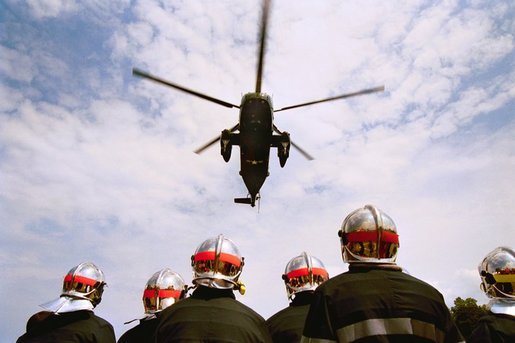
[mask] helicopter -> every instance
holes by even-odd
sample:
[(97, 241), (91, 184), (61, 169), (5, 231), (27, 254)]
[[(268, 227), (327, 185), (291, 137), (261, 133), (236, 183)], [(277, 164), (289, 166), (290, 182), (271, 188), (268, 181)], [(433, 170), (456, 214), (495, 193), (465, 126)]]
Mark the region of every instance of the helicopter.
[(220, 152), (226, 163), (231, 159), (232, 146), (240, 146), (240, 174), (248, 191), (247, 197), (235, 198), (234, 203), (248, 204), (253, 207), (260, 198), (260, 190), (269, 174), (269, 160), (271, 147), (277, 148), (277, 154), (281, 168), (285, 166), (291, 147), (296, 148), (307, 160), (313, 160), (312, 156), (291, 140), (290, 134), (277, 128), (273, 121), (274, 113), (310, 105), (342, 99), (371, 93), (384, 91), (384, 86), (371, 88), (327, 98), (298, 104), (277, 109), (273, 109), (272, 100), (270, 96), (262, 92), (262, 77), (263, 73), (267, 28), (271, 4), (271, 0), (263, 0), (260, 29), (256, 84), (255, 91), (244, 94), (239, 105), (230, 103), (193, 90), (171, 82), (136, 68), (132, 69), (133, 75), (150, 80), (225, 107), (239, 109), (239, 122), (231, 128), (222, 130), (221, 134), (194, 151), (197, 155), (216, 143), (220, 141)]

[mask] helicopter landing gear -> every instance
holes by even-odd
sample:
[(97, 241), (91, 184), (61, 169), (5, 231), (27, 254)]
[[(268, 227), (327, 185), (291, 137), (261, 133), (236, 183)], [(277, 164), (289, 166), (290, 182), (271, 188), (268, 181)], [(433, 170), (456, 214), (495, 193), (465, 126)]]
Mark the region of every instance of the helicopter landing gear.
[(283, 132), (282, 131), (281, 136), (279, 143), (277, 147), (278, 151), (278, 155), (281, 168), (282, 166), (283, 168), (289, 156), (289, 152), (291, 144), (289, 132)]
[(232, 146), (230, 138), (231, 133), (230, 130), (226, 129), (222, 131), (220, 139), (221, 150), (221, 154), (226, 162), (228, 162), (229, 161), (231, 156)]

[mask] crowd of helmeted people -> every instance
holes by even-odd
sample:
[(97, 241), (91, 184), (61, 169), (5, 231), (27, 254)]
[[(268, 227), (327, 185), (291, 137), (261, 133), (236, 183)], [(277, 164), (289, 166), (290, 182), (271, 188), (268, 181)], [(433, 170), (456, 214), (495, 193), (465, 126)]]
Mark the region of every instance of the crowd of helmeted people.
[[(465, 342), (455, 324), (440, 292), (425, 282), (412, 276), (395, 263), (400, 241), (393, 219), (375, 206), (367, 205), (350, 213), (344, 220), (339, 232), (343, 261), (349, 264), (348, 271), (330, 278), (321, 260), (305, 252), (289, 260), (282, 276), (286, 287), (289, 305), (266, 320), (256, 312), (236, 299), (234, 292), (245, 293), (245, 287), (240, 279), (244, 264), (244, 259), (235, 243), (221, 234), (202, 242), (190, 258), (194, 275), (191, 288), (187, 286), (181, 276), (168, 268), (157, 271), (150, 277), (143, 291), (144, 316), (137, 325), (126, 331), (117, 342), (306, 342), (319, 343), (344, 342)], [(95, 315), (93, 310), (100, 303), (106, 282), (103, 272), (93, 263), (86, 262), (73, 267), (64, 278), (62, 293), (58, 299), (41, 305), (45, 310), (34, 314), (28, 321), (25, 333), (16, 342), (116, 342), (115, 331), (109, 322)], [(515, 252), (509, 247), (498, 247), (485, 256), (478, 266), (482, 289), (489, 298), (489, 314), (481, 319), (467, 342), (515, 342)]]

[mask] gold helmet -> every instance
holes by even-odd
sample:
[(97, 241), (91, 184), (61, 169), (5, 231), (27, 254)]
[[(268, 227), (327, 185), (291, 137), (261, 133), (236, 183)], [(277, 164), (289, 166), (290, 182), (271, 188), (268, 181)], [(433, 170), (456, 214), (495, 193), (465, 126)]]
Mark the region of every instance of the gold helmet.
[(322, 261), (315, 257), (307, 254), (306, 252), (302, 252), (300, 255), (293, 258), (286, 264), (285, 272), (282, 277), (285, 283), (288, 299), (292, 299), (296, 293), (307, 291), (314, 291), (320, 284), (329, 279), (328, 273)]
[(191, 262), (193, 271), (193, 283), (196, 285), (203, 285), (211, 288), (226, 289), (238, 289), (242, 295), (245, 290), (244, 286), (239, 280), (244, 263), (244, 259), (241, 255), (236, 245), (229, 239), (228, 239), (221, 234), (216, 237), (207, 240), (200, 244), (191, 258)]
[(399, 246), (399, 238), (395, 224), (391, 218), (385, 213), (373, 205), (367, 205), (362, 208), (355, 210), (348, 215), (343, 222), (341, 228), (338, 233), (340, 237), (343, 260), (348, 263), (358, 262), (373, 263), (394, 263), (396, 259)]
[(489, 298), (502, 298), (515, 300), (515, 253), (511, 248), (505, 247), (498, 247), (489, 253), (478, 266), (478, 270), (481, 278), (481, 288)]
[(173, 304), (184, 298), (187, 288), (182, 277), (168, 268), (165, 268), (153, 274), (151, 278), (146, 283), (142, 299), (145, 310), (145, 314), (154, 314), (163, 310)]

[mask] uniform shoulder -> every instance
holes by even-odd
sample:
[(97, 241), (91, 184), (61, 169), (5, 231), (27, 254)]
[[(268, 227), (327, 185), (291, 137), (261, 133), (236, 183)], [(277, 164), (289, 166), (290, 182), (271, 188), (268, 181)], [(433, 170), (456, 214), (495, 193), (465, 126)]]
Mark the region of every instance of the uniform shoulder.
[(214, 298), (209, 300), (200, 299), (192, 297), (190, 297), (170, 306), (161, 312), (160, 319), (167, 318), (171, 316), (179, 315), (183, 312), (190, 312), (193, 307), (200, 311), (204, 308), (217, 309), (229, 310), (235, 313), (248, 317), (253, 317), (253, 318), (264, 322), (264, 318), (258, 313), (248, 306), (233, 298), (229, 297)]
[(102, 324), (105, 325), (111, 325), (107, 320), (99, 316), (92, 312), (90, 312), (90, 317), (97, 321), (97, 322)]
[(278, 311), (268, 318), (266, 321), (268, 323), (272, 322), (279, 317), (281, 317), (284, 313), (288, 311), (289, 307), (287, 307)]
[(427, 290), (431, 290), (441, 295), (441, 293), (432, 285), (427, 282), (416, 277), (410, 274), (403, 272), (402, 273), (401, 271), (400, 276), (408, 281), (412, 282), (412, 283), (420, 285), (421, 287), (425, 287)]
[(99, 327), (106, 327), (112, 329), (110, 330), (114, 330), (112, 324), (105, 319), (97, 315), (92, 312), (90, 312), (90, 317), (92, 321), (96, 322)]

